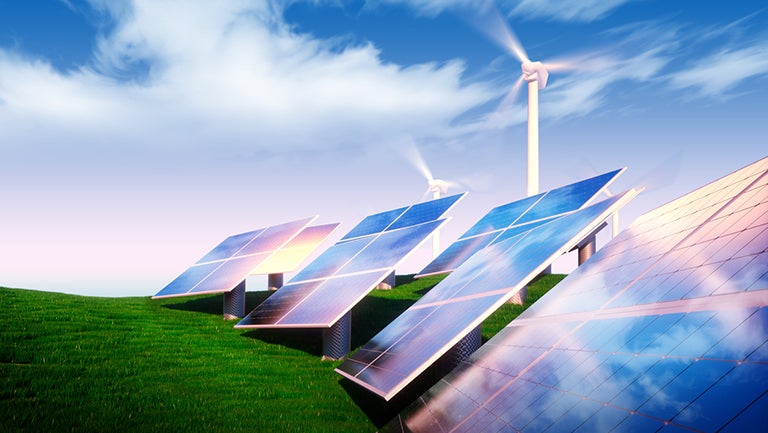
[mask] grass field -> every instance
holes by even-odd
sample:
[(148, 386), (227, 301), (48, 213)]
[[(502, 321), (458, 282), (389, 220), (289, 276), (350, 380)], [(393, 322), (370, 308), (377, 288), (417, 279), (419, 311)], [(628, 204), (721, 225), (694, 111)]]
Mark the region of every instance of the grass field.
[[(146, 297), (120, 298), (99, 298), (0, 288), (0, 432), (116, 432), (373, 432), (381, 421), (370, 415), (377, 398), (344, 385), (333, 369), (340, 363), (320, 361), (321, 339), (319, 331), (246, 331), (233, 329), (234, 323), (221, 320), (222, 296), (151, 300)], [(375, 291), (353, 310), (353, 346), (360, 346), (439, 281), (439, 277), (412, 281), (409, 277), (398, 277), (399, 285), (391, 291)], [(483, 323), (484, 340), (492, 336), (524, 309), (520, 306), (506, 305)], [(533, 302), (563, 277), (550, 274), (531, 286), (527, 303)], [(252, 309), (267, 296), (268, 292), (248, 292), (247, 308)]]

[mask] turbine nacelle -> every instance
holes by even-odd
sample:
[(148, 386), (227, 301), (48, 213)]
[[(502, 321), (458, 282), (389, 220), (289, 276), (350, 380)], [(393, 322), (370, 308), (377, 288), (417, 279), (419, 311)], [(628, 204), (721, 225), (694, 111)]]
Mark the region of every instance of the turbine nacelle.
[(443, 194), (447, 193), (449, 187), (453, 185), (451, 184), (453, 183), (438, 179), (429, 179), (428, 183), (428, 187), (430, 192)]
[(548, 76), (548, 72), (544, 65), (540, 62), (536, 62), (524, 61), (521, 66), (523, 77), (523, 79), (530, 83), (535, 81), (538, 82), (538, 88), (541, 89), (545, 88), (547, 82)]

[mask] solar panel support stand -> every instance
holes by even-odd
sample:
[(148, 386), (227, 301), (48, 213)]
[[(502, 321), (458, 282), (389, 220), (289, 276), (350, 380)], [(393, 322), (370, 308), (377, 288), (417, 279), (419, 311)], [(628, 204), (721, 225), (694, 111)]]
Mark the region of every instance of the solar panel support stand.
[(439, 374), (443, 375), (447, 374), (474, 353), (482, 344), (482, 325), (479, 325), (473, 329), (464, 337), (460, 340), (443, 356), (439, 362)]
[(578, 246), (578, 265), (580, 266), (590, 258), (595, 253), (596, 245), (596, 237), (594, 233), (588, 237), (581, 242)]
[(223, 294), (223, 319), (228, 320), (241, 319), (245, 314), (245, 303), (246, 283), (245, 279), (232, 290)]
[(333, 325), (329, 328), (323, 330), (323, 352), (322, 361), (330, 360), (334, 361), (343, 359), (349, 352), (351, 348), (351, 310), (345, 314)]
[(510, 298), (506, 303), (508, 304), (519, 305), (523, 305), (526, 297), (527, 295), (528, 285), (525, 285)]
[(268, 274), (267, 280), (267, 286), (269, 291), (275, 291), (282, 287), (284, 283), (284, 273), (276, 273), (274, 274)]
[(393, 286), (394, 287), (396, 283), (395, 282), (396, 278), (395, 271), (392, 272), (392, 273), (388, 275), (385, 279), (376, 286), (376, 289), (381, 290), (391, 290)]

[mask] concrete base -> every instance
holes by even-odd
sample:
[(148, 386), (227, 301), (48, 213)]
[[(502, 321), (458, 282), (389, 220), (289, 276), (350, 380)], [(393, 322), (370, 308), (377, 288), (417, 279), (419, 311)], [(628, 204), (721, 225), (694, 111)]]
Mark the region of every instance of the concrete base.
[(245, 304), (246, 282), (244, 280), (235, 287), (232, 291), (224, 293), (223, 300), (223, 320), (233, 320), (242, 318), (245, 314)]
[(269, 291), (275, 291), (282, 287), (284, 283), (284, 274), (280, 273), (275, 274), (268, 274), (267, 279), (267, 286)]
[(351, 312), (348, 312), (330, 328), (323, 330), (323, 351), (322, 360), (341, 360), (349, 353), (351, 346)]
[(376, 289), (381, 290), (391, 290), (396, 284), (396, 276), (394, 271), (389, 275), (380, 283), (376, 286)]

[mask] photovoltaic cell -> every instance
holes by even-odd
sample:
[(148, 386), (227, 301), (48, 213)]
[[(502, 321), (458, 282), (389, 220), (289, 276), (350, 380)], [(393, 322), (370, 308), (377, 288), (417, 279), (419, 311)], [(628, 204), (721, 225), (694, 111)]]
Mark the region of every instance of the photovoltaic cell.
[(158, 298), (228, 292), (232, 290), (251, 273), (276, 273), (291, 270), (317, 247), (335, 228), (339, 224), (332, 224), (313, 227), (306, 227), (318, 217), (313, 217), (230, 236), (223, 241), (156, 294), (153, 298)]
[(768, 157), (644, 215), (495, 336), (477, 352), (383, 428), (381, 432), (479, 431), (492, 425), (498, 431), (582, 432), (656, 431), (764, 431), (768, 425), (768, 199)]
[(464, 194), (459, 194), (369, 216), (356, 226), (338, 242), (315, 259), (278, 291), (274, 293), (236, 325), (237, 328), (329, 328), (348, 312), (367, 294), (388, 276), (407, 255), (422, 243), (447, 220), (439, 218), (453, 206)]
[(494, 208), (421, 271), (416, 277), (420, 277), (451, 272), (457, 268), (474, 253), (487, 246), (511, 237), (517, 233), (529, 230), (535, 226), (543, 224), (554, 218), (584, 207), (626, 169), (619, 169), (588, 179)]
[(336, 371), (356, 383), (389, 400), (445, 353), (500, 306), (521, 289), (555, 260), (600, 226), (602, 222), (634, 196), (635, 192), (628, 192), (553, 220), (546, 224), (532, 226), (530, 230), (518, 233), (502, 242), (495, 243), (475, 254), (338, 367)]

